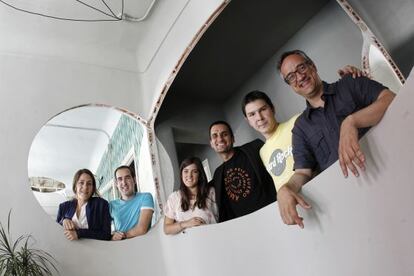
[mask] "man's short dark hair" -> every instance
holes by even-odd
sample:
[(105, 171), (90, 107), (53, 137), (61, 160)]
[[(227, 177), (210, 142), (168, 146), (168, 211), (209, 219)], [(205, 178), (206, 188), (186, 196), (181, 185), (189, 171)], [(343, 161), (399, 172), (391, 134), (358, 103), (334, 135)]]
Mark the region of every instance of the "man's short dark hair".
[(306, 53), (300, 50), (293, 50), (291, 51), (287, 51), (283, 53), (282, 54), (279, 59), (278, 63), (277, 64), (277, 68), (279, 72), (280, 72), (282, 64), (284, 60), (284, 59), (291, 55), (295, 55), (295, 54), (300, 56), (303, 57), (306, 62), (311, 65), (314, 65), (314, 62), (309, 57)]
[(209, 139), (211, 140), (211, 130), (213, 126), (223, 124), (221, 125), (225, 125), (227, 127), (232, 138), (234, 138), (233, 130), (232, 129), (230, 125), (225, 121), (219, 120), (220, 121), (216, 121), (211, 124), (209, 128), (209, 137), (210, 137)]
[(128, 166), (126, 165), (121, 165), (123, 166), (119, 166), (114, 172), (114, 177), (116, 182), (117, 177), (116, 176), (117, 171), (123, 169), (128, 169), (132, 177), (135, 178), (135, 174), (133, 170)]
[(245, 95), (245, 96), (242, 102), (242, 111), (244, 116), (246, 117), (246, 113), (245, 108), (248, 103), (258, 100), (263, 100), (272, 110), (274, 113), (274, 106), (272, 102), (268, 96), (263, 92), (258, 90), (254, 90)]

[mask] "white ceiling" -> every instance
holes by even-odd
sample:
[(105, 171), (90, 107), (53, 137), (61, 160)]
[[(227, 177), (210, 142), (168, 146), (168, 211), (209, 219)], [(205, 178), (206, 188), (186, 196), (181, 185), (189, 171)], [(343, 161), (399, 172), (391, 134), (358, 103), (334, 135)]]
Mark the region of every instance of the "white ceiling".
[(65, 183), (66, 188), (63, 192), (70, 195), (73, 176), (76, 171), (82, 168), (87, 168), (95, 173), (98, 167), (104, 152), (107, 148), (109, 140), (122, 114), (120, 111), (104, 107), (86, 106), (69, 110), (62, 113), (53, 118), (44, 126), (40, 130), (33, 141), (29, 154), (28, 163), (28, 169), (29, 177), (46, 176)]
[[(85, 20), (97, 20), (108, 19), (112, 18), (102, 13), (112, 14), (110, 10), (112, 10), (117, 16), (122, 10), (122, 0), (105, 0), (108, 6), (107, 8), (102, 0), (83, 0), (82, 2), (74, 0), (62, 0), (64, 1), (45, 0), (41, 1), (37, 0), (33, 1), (27, 0), (2, 0), (7, 4), (19, 9), (34, 13), (43, 14), (47, 16), (51, 16), (70, 19)], [(133, 3), (136, 2), (140, 4), (134, 8), (142, 9), (145, 7), (147, 1), (129, 1)], [(101, 14), (98, 10), (102, 10)], [(146, 12), (144, 11), (140, 13)]]
[[(132, 17), (141, 18), (150, 10), (147, 17), (142, 22), (133, 22), (125, 20), (110, 22), (75, 22), (52, 19), (22, 12), (14, 9), (0, 2), (0, 32), (9, 38), (0, 44), (0, 52), (30, 56), (49, 58), (57, 58), (65, 60), (97, 65), (135, 72), (141, 72), (145, 71), (176, 19), (187, 4), (188, 0), (175, 0), (174, 5), (170, 6), (168, 12), (163, 11), (163, 5), (157, 5), (157, 0), (124, 0), (124, 12)], [(84, 19), (112, 19), (74, 0), (1, 0), (7, 3), (11, 3), (18, 8), (34, 12), (60, 17)], [(120, 13), (122, 0), (106, 0), (109, 7), (114, 10), (115, 14)], [(85, 3), (110, 13), (101, 0), (84, 0)]]

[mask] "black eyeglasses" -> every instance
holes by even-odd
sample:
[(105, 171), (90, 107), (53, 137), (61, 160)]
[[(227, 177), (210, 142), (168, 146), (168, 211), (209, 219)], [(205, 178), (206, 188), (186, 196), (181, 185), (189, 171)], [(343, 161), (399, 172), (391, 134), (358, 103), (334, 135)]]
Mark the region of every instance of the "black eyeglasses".
[(296, 66), (296, 70), (289, 73), (284, 79), (284, 80), (287, 84), (291, 85), (296, 82), (297, 78), (297, 73), (302, 74), (306, 72), (309, 68), (311, 64), (309, 62), (305, 62)]

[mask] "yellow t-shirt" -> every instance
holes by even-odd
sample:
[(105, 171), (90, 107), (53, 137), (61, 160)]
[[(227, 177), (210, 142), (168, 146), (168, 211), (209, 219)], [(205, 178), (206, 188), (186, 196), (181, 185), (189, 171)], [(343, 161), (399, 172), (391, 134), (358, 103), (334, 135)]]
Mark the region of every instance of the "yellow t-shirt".
[(279, 190), (281, 186), (287, 182), (294, 173), (293, 168), (294, 162), (292, 152), (292, 129), (299, 114), (297, 114), (287, 121), (279, 124), (276, 130), (273, 134), (265, 143), (260, 150), (260, 157), (267, 170), (272, 177), (277, 191)]

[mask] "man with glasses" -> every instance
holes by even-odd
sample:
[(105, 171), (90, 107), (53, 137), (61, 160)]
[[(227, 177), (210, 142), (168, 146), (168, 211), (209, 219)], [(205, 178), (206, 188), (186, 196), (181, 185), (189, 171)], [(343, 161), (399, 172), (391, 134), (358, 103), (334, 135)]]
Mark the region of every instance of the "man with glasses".
[(322, 81), (319, 76), (315, 64), (305, 53), (299, 50), (293, 50), (281, 55), (278, 65), (278, 69), (282, 78), (297, 93), (306, 99), (306, 109), (298, 118), (292, 131), (294, 166), (295, 173), (289, 180), (278, 192), (277, 198), (282, 219), (287, 224), (292, 225), (296, 224), (303, 228), (303, 218), (299, 217), (296, 208), (297, 203), (306, 209), (311, 207), (299, 193), (302, 186), (309, 181), (314, 174), (324, 170), (334, 163), (339, 158), (340, 166), (345, 177), (347, 177), (349, 169), (355, 176), (359, 176), (359, 170), (365, 170), (365, 157), (359, 146), (358, 140), (368, 131), (369, 127), (376, 125), (381, 119), (395, 94), (381, 84), (365, 77), (352, 78), (351, 76), (346, 76), (334, 83), (330, 84)]
[[(275, 116), (275, 108), (269, 97), (263, 92), (255, 90), (245, 95), (242, 101), (242, 112), (249, 125), (258, 132), (263, 135), (266, 141), (260, 150), (260, 156), (264, 165), (272, 178), (277, 191), (290, 179), (294, 172), (293, 168), (292, 139), (292, 130), (295, 122), (299, 114), (295, 115), (285, 122), (279, 122)], [(347, 65), (338, 70), (338, 74), (343, 77), (350, 73), (354, 77), (361, 76), (362, 72), (357, 68), (351, 65)], [(297, 69), (303, 72), (307, 69), (302, 67)]]

